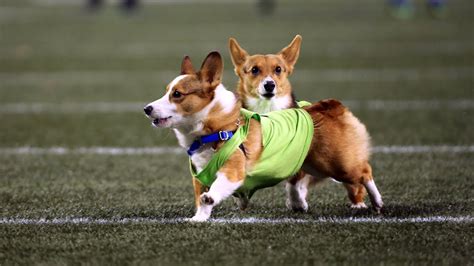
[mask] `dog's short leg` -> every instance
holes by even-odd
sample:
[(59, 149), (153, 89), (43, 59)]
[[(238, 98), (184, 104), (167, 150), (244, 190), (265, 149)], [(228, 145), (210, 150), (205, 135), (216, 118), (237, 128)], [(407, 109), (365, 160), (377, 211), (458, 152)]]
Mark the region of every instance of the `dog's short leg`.
[(383, 206), (382, 197), (377, 188), (373, 179), (370, 179), (370, 180), (364, 183), (364, 185), (367, 190), (373, 207), (377, 213), (380, 213)]
[(197, 179), (193, 177), (193, 184), (194, 192), (195, 206), (197, 210), (200, 206), (200, 196), (204, 190), (205, 189), (198, 179)]
[(369, 163), (366, 163), (366, 164), (363, 169), (363, 180), (362, 182), (369, 195), (372, 206), (374, 210), (378, 213), (380, 213), (383, 206), (382, 197), (375, 184), (374, 179), (373, 181), (372, 169)]
[(210, 217), (213, 207), (218, 204), (223, 200), (233, 194), (242, 184), (243, 180), (237, 181), (232, 181), (224, 174), (218, 171), (217, 178), (211, 186), (209, 191), (201, 194), (200, 199), (200, 205), (194, 217), (192, 217), (192, 221), (205, 221)]
[(243, 211), (247, 209), (249, 202), (249, 198), (247, 196), (243, 195), (242, 196), (236, 197), (235, 196), (234, 200), (237, 204), (239, 208), (239, 209)]
[(365, 187), (361, 184), (353, 184), (343, 183), (346, 188), (348, 195), (349, 198), (351, 202), (351, 208), (356, 209), (360, 209), (367, 208), (367, 207), (364, 202), (364, 198), (366, 194), (366, 192)]
[(306, 212), (308, 209), (308, 205), (306, 201), (306, 197), (308, 192), (308, 187), (313, 184), (319, 183), (324, 179), (318, 178), (304, 173), (304, 172), (300, 171), (300, 172), (289, 180), (286, 185), (287, 196), (286, 205), (288, 209), (295, 211), (299, 211)]

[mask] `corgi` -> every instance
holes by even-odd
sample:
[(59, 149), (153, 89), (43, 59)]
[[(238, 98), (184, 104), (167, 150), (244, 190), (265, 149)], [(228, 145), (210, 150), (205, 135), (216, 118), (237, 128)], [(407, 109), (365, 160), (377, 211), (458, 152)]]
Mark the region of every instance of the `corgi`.
[(276, 54), (260, 55), (262, 54), (249, 55), (238, 43), (236, 39), (232, 38), (229, 39), (229, 49), (235, 73), (239, 78), (237, 86), (237, 94), (241, 97), (243, 107), (258, 113), (263, 113), (297, 107), (297, 103), (294, 96), (291, 85), (288, 78), (293, 71), (299, 56), (302, 39), (301, 35), (296, 35), (292, 42), (286, 47)]
[[(285, 47), (275, 54), (268, 54), (264, 55), (260, 54), (250, 55), (239, 44), (235, 38), (229, 38), (229, 49), (235, 72), (239, 79), (237, 86), (237, 92), (242, 102), (243, 108), (260, 113), (264, 113), (279, 110), (298, 107), (292, 88), (289, 77), (293, 72), (300, 53), (302, 38), (300, 35), (296, 35), (289, 45)], [(308, 175), (301, 171), (296, 175), (289, 179), (286, 185), (286, 189), (287, 197), (286, 204), (288, 208), (294, 211), (308, 211), (308, 206), (306, 199), (309, 186), (318, 184), (326, 179)], [(366, 208), (364, 201), (366, 192), (363, 186), (351, 184), (344, 184), (347, 190), (348, 196), (351, 203), (351, 208)]]
[[(189, 57), (184, 57), (181, 66), (181, 73), (168, 84), (164, 96), (144, 106), (144, 112), (156, 128), (173, 128), (180, 145), (188, 151), (193, 177), (196, 212), (190, 221), (205, 221), (209, 219), (213, 208), (232, 194), (238, 197), (246, 193), (249, 198), (255, 190), (275, 184), (290, 175), (283, 166), (289, 164), (294, 174), (301, 168), (312, 176), (331, 177), (346, 184), (366, 187), (374, 209), (379, 213), (383, 205), (382, 198), (373, 179), (369, 161), (370, 149), (369, 136), (364, 125), (345, 107), (336, 100), (321, 101), (304, 108), (296, 108), (273, 112), (265, 116), (241, 109), (242, 104), (238, 98), (222, 84), (223, 63), (221, 55), (217, 52), (211, 52), (203, 62), (199, 70), (195, 71)], [(272, 140), (277, 134), (280, 138), (276, 141), (291, 139), (292, 144), (283, 144), (284, 149), (274, 146)], [(263, 180), (268, 176), (276, 175), (275, 169), (286, 170), (278, 180)], [(308, 135), (304, 138), (290, 138), (286, 134), (298, 130)], [(299, 120), (298, 124), (277, 124), (290, 116)], [(267, 131), (268, 127), (280, 128), (280, 133)], [(292, 156), (286, 153), (286, 147), (290, 149)], [(259, 172), (264, 167), (265, 171)]]

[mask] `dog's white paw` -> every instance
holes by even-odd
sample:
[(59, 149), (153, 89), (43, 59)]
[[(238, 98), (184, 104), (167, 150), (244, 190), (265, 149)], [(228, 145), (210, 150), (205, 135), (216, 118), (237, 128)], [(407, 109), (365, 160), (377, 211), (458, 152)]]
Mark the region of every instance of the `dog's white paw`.
[(208, 194), (210, 193), (204, 193), (200, 196), (200, 200), (201, 204), (206, 205), (213, 205), (214, 203), (214, 199)]
[(356, 204), (352, 204), (351, 207), (353, 209), (363, 209), (367, 208), (366, 204), (364, 202), (360, 202)]
[(200, 214), (196, 214), (196, 215), (192, 217), (189, 221), (194, 222), (204, 222), (208, 220), (209, 218), (209, 216)]
[(307, 202), (303, 200), (299, 201), (288, 199), (287, 198), (286, 203), (287, 208), (296, 212), (307, 212), (308, 210), (308, 206)]

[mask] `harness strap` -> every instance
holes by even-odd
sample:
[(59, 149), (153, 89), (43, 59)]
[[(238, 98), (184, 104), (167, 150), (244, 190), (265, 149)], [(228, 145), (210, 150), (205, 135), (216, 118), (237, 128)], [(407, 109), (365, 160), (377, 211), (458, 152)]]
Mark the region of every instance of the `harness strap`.
[(210, 134), (208, 135), (202, 136), (196, 139), (191, 145), (187, 151), (187, 152), (189, 156), (193, 155), (197, 150), (205, 144), (215, 142), (220, 140), (222, 141), (226, 141), (232, 138), (234, 134), (234, 132), (230, 131), (218, 131), (220, 132)]
[(250, 120), (253, 118), (259, 120), (259, 115), (253, 112), (243, 109), (241, 109), (241, 114), (244, 118), (244, 122), (233, 134), (232, 138), (226, 141), (222, 147), (213, 155), (211, 159), (205, 167), (198, 173), (191, 161), (191, 157), (189, 157), (190, 167), (191, 172), (194, 177), (199, 180), (202, 185), (210, 187), (213, 182), (215, 181), (217, 173), (222, 166), (227, 162), (230, 157), (241, 145), (246, 138), (248, 134), (250, 125)]

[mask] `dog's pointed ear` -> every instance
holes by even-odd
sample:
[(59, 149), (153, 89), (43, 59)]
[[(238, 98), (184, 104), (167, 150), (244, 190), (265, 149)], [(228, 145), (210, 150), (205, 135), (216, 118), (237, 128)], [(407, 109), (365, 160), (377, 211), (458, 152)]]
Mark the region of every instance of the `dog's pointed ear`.
[(290, 73), (292, 72), (293, 68), (297, 61), (299, 56), (302, 39), (301, 35), (296, 35), (290, 44), (281, 50), (278, 54), (281, 55), (288, 65), (290, 69)]
[(246, 60), (248, 56), (248, 53), (242, 48), (240, 46), (236, 40), (237, 39), (231, 38), (229, 40), (229, 48), (231, 56), (232, 61), (234, 65), (236, 68), (242, 66), (242, 65)]
[(215, 51), (209, 53), (205, 60), (204, 60), (202, 65), (200, 71), (199, 75), (201, 80), (210, 84), (210, 88), (215, 88), (221, 83), (223, 71), (223, 61), (221, 56), (219, 52)]
[(190, 57), (186, 55), (187, 56), (184, 56), (181, 66), (181, 75), (190, 74), (191, 74), (195, 73)]

